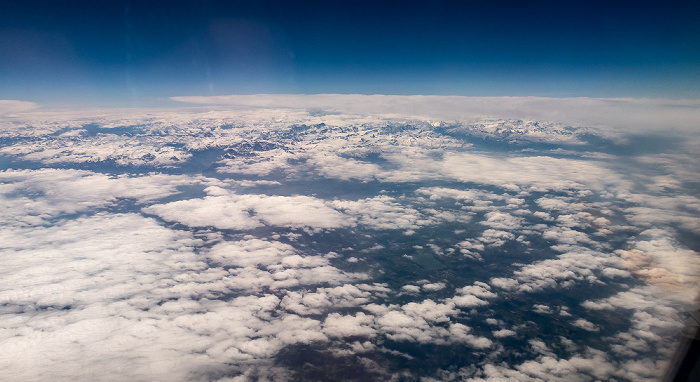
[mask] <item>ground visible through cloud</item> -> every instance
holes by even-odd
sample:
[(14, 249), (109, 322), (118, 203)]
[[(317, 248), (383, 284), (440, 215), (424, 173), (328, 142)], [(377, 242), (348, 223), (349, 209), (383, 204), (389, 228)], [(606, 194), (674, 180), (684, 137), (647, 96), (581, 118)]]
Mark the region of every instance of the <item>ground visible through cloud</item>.
[[(508, 106), (502, 113), (475, 102), (478, 117), (463, 117), (454, 109), (441, 119), (422, 110), (395, 109), (385, 113), (340, 102), (332, 96), (315, 96), (313, 107), (287, 98), (257, 96), (247, 103), (237, 98), (209, 100), (218, 105), (175, 109), (48, 111), (20, 102), (5, 102), (7, 111), (0, 119), (0, 243), (1, 271), (0, 296), (0, 372), (12, 380), (155, 380), (172, 381), (321, 380), (520, 381), (657, 380), (666, 369), (689, 312), (695, 309), (700, 271), (700, 163), (696, 155), (700, 137), (685, 126), (668, 135), (660, 123), (635, 130), (592, 115), (590, 125), (534, 109), (525, 116), (519, 110), (546, 104), (546, 99), (504, 100)], [(611, 108), (610, 101), (583, 100), (582, 105)], [(407, 97), (381, 101), (400, 106)]]

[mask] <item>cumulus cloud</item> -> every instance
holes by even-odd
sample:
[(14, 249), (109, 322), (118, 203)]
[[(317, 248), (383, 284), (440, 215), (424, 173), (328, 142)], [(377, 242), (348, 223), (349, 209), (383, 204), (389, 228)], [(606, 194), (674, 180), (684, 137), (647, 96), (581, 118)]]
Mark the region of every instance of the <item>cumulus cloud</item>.
[(421, 287), (416, 285), (405, 285), (403, 286), (402, 286), (401, 290), (407, 293), (415, 294), (420, 293), (421, 289)]
[(551, 308), (549, 306), (541, 304), (535, 304), (533, 307), (533, 311), (543, 314), (551, 314), (552, 312)]
[(324, 322), (324, 326), (323, 330), (329, 337), (372, 337), (376, 334), (376, 330), (370, 326), (374, 319), (371, 315), (367, 315), (359, 311), (355, 316), (350, 315), (344, 316), (337, 313), (332, 313), (328, 315)]
[(377, 197), (363, 199), (355, 201), (347, 200), (336, 200), (330, 203), (335, 208), (346, 213), (350, 216), (357, 218), (358, 223), (369, 226), (375, 229), (414, 229), (423, 224), (429, 224), (431, 221), (418, 211), (412, 208), (403, 206), (390, 196), (382, 195)]
[[(504, 245), (508, 241), (513, 240), (516, 238), (514, 234), (509, 232), (500, 230), (492, 229), (486, 229), (482, 234), (477, 240), (478, 240), (487, 245), (493, 247), (499, 247)], [(471, 247), (478, 249), (479, 245)]]
[(289, 291), (282, 301), (280, 306), (286, 309), (300, 315), (322, 314), (330, 307), (339, 308), (356, 307), (368, 303), (372, 297), (372, 293), (368, 291), (359, 289), (357, 286), (346, 284), (346, 285), (330, 288), (318, 288), (315, 292), (295, 291)]
[(594, 324), (589, 321), (582, 318), (580, 318), (575, 321), (571, 324), (573, 325), (588, 331), (594, 332), (599, 331), (599, 328)]
[(430, 156), (428, 152), (404, 150), (400, 152), (382, 154), (384, 158), (400, 167), (390, 172), (384, 172), (376, 175), (378, 179), (387, 182), (429, 181), (438, 179), (471, 182), (499, 187), (510, 185), (538, 190), (604, 188), (610, 185), (628, 185), (615, 173), (596, 162), (562, 158), (516, 156), (500, 157), (471, 152), (455, 152), (447, 151), (440, 160)]
[(499, 329), (501, 330), (493, 331), (492, 333), (494, 337), (499, 338), (503, 338), (513, 336), (517, 334), (516, 332), (508, 329)]
[[(588, 309), (606, 311), (618, 309), (626, 309), (631, 319), (632, 326), (607, 339), (612, 343), (611, 351), (630, 360), (624, 363), (627, 375), (640, 375), (651, 380), (660, 378), (658, 374), (668, 367), (664, 365), (656, 369), (641, 367), (638, 360), (649, 354), (650, 349), (654, 349), (654, 354), (664, 354), (667, 358), (675, 351), (674, 344), (667, 340), (669, 335), (684, 327), (678, 316), (678, 306), (691, 303), (696, 297), (695, 292), (689, 293), (685, 291), (671, 291), (648, 285), (617, 293), (609, 298), (583, 302), (582, 306)], [(661, 360), (654, 361), (652, 357), (640, 362), (661, 362)], [(662, 294), (665, 298), (659, 298)]]
[(556, 258), (531, 263), (513, 272), (514, 278), (491, 278), (490, 284), (497, 287), (512, 291), (523, 292), (530, 292), (542, 290), (546, 288), (565, 287), (570, 287), (579, 282), (593, 283), (598, 281), (597, 272), (612, 265), (619, 265), (619, 260), (612, 256), (583, 247), (561, 247), (563, 253)]
[(263, 225), (284, 226), (298, 228), (329, 229), (350, 226), (354, 222), (332, 208), (325, 201), (315, 198), (301, 195), (293, 196), (245, 195), (230, 194), (223, 196), (208, 196), (202, 199), (195, 199), (183, 200), (160, 205), (155, 205), (145, 208), (144, 212), (157, 215), (168, 221), (175, 221), (193, 227), (204, 227), (211, 226), (222, 229), (249, 230)]
[(497, 211), (488, 212), (485, 216), (486, 220), (481, 224), (483, 224), (495, 229), (510, 230), (514, 230), (522, 227), (523, 219), (515, 217), (510, 214), (502, 212)]
[[(440, 304), (428, 299), (418, 303), (409, 303), (400, 307), (394, 306), (383, 306), (371, 305), (366, 308), (375, 313), (377, 329), (384, 333), (386, 337), (394, 341), (406, 341), (410, 342), (444, 344), (455, 343), (463, 343), (478, 349), (487, 348), (493, 345), (489, 339), (469, 334), (471, 328), (459, 323), (450, 323), (450, 316), (458, 314), (453, 303)], [(449, 323), (447, 327), (443, 325)]]
[(336, 178), (344, 180), (349, 180), (354, 179), (364, 181), (374, 180), (375, 174), (380, 173), (380, 168), (377, 164), (360, 161), (352, 158), (346, 158), (328, 153), (324, 153), (315, 155), (308, 159), (308, 163), (317, 167), (320, 174), (332, 178)]
[(448, 300), (449, 301), (457, 306), (465, 308), (487, 305), (488, 303), (486, 299), (494, 298), (498, 295), (492, 292), (490, 286), (482, 282), (475, 282), (474, 285), (462, 287), (456, 290), (456, 295)]
[(636, 241), (635, 245), (636, 249), (618, 251), (629, 272), (646, 282), (650, 284), (669, 289), (694, 289), (700, 281), (698, 277), (700, 269), (700, 258), (696, 252), (682, 247), (671, 239), (670, 233), (657, 229), (643, 231), (640, 236), (649, 238)]
[(252, 194), (235, 194), (218, 187), (208, 187), (208, 191), (210, 195), (200, 199), (191, 199), (153, 205), (143, 208), (144, 212), (156, 215), (168, 221), (173, 221), (193, 227), (215, 227), (221, 229), (248, 230), (265, 225), (296, 228), (309, 228), (313, 230), (331, 229), (361, 225), (377, 229), (413, 229), (443, 220), (451, 220), (449, 216), (444, 216), (433, 214), (429, 215), (408, 206), (402, 205), (395, 199), (385, 195), (359, 200), (337, 200), (329, 201), (304, 195), (284, 196)]
[[(333, 306), (356, 306), (366, 302), (370, 293), (384, 293), (387, 289), (380, 285), (322, 287), (300, 299), (306, 310), (295, 309), (290, 301), (299, 293), (290, 291), (281, 299), (274, 295), (254, 294), (223, 301), (216, 298), (238, 288), (255, 291), (257, 285), (275, 289), (277, 283), (294, 286), (324, 283), (334, 285), (354, 278), (330, 266), (325, 258), (298, 256), (290, 245), (251, 239), (246, 241), (221, 243), (207, 252), (207, 258), (218, 264), (235, 267), (233, 272), (207, 265), (196, 252), (202, 242), (186, 232), (169, 230), (151, 219), (134, 214), (100, 214), (47, 227), (16, 227), (2, 232), (10, 246), (4, 244), (1, 254), (5, 265), (3, 278), (10, 281), (0, 291), (5, 311), (12, 310), (15, 315), (0, 315), (0, 321), (5, 331), (0, 341), (13, 355), (0, 364), (6, 374), (21, 379), (41, 379), (48, 371), (27, 366), (27, 362), (39, 362), (51, 367), (51, 376), (67, 379), (79, 367), (83, 376), (99, 378), (102, 373), (118, 372), (122, 376), (139, 379), (145, 376), (182, 380), (195, 378), (195, 371), (210, 366), (214, 369), (225, 363), (244, 362), (229, 372), (252, 373), (244, 364), (257, 360), (264, 363), (286, 346), (326, 341), (350, 333), (350, 321), (331, 316), (325, 323), (287, 312), (307, 314), (310, 309)], [(259, 270), (250, 284), (246, 282), (245, 271)], [(362, 320), (360, 312), (353, 319)]]
[(193, 184), (201, 183), (202, 179), (197, 177), (151, 174), (144, 176), (131, 176), (125, 175), (111, 176), (88, 171), (74, 170), (41, 169), (37, 170), (8, 170), (0, 171), (0, 197), (3, 201), (2, 206), (2, 218), (4, 224), (21, 225), (33, 225), (42, 224), (64, 214), (74, 214), (90, 211), (116, 204), (121, 199), (131, 199), (140, 204), (146, 203), (178, 193), (178, 187)]
[[(249, 239), (249, 240), (230, 242), (224, 242), (217, 244), (210, 249), (207, 254), (207, 258), (215, 262), (226, 266), (249, 267), (265, 266), (266, 267), (279, 264), (283, 262), (289, 263), (293, 261), (298, 264), (304, 262), (304, 259), (295, 254), (294, 248), (290, 245), (278, 242), (273, 242), (257, 239)], [(320, 262), (317, 260), (315, 265), (325, 265), (325, 261)]]
[[(181, 275), (190, 275), (194, 279), (206, 284), (206, 265), (195, 256), (193, 249), (200, 243), (187, 233), (168, 230), (149, 219), (132, 214), (108, 214), (102, 213), (49, 227), (19, 228), (4, 231), (12, 246), (3, 248), (4, 278), (9, 280), (0, 293), (4, 306), (13, 308), (15, 315), (0, 315), (4, 332), (2, 339), (3, 348), (10, 349), (10, 357), (4, 357), (1, 366), (5, 374), (15, 379), (34, 380), (50, 374), (55, 378), (65, 379), (74, 376), (78, 367), (85, 378), (98, 378), (105, 373), (116, 373), (127, 378), (139, 379), (146, 375), (184, 379), (194, 367), (212, 362), (202, 359), (194, 360), (191, 354), (214, 346), (216, 340), (204, 338), (206, 327), (196, 332), (177, 324), (204, 314), (219, 315), (217, 306), (185, 299), (173, 287)], [(253, 310), (261, 301), (249, 300), (247, 305)], [(164, 317), (155, 312), (166, 308), (170, 314)], [(49, 368), (28, 366), (38, 363)], [(164, 302), (171, 302), (164, 308), (158, 305)], [(209, 325), (215, 325), (215, 320), (207, 320)], [(239, 316), (247, 314), (241, 309)]]
[[(290, 291), (284, 300), (272, 294), (253, 294), (222, 301), (217, 298), (238, 289), (254, 292), (262, 288), (343, 283), (363, 276), (347, 274), (329, 265), (328, 259), (318, 256), (300, 256), (290, 245), (256, 239), (219, 243), (206, 252), (206, 259), (232, 269), (213, 267), (197, 254), (203, 242), (187, 232), (170, 230), (159, 225), (155, 220), (135, 214), (100, 213), (48, 226), (15, 226), (3, 231), (2, 257), (5, 265), (3, 278), (10, 281), (0, 291), (4, 307), (0, 323), (5, 330), (0, 343), (13, 354), (0, 363), (5, 375), (24, 380), (42, 379), (48, 372), (55, 378), (68, 379), (79, 367), (82, 377), (99, 379), (106, 372), (132, 379), (153, 378), (183, 380), (200, 378), (199, 374), (210, 367), (213, 376), (221, 365), (235, 363), (226, 373), (253, 375), (285, 346), (328, 341), (327, 334), (340, 326), (292, 314), (295, 309), (279, 310), (294, 293)], [(315, 306), (356, 305), (366, 302), (370, 293), (386, 293), (382, 285), (346, 286), (320, 288), (311, 294), (328, 300)], [(28, 367), (37, 361), (51, 369)]]
[[(681, 325), (678, 312), (692, 305), (700, 264), (685, 235), (700, 226), (698, 198), (688, 192), (697, 164), (689, 144), (673, 152), (619, 159), (612, 149), (624, 146), (633, 153), (635, 140), (607, 126), (568, 126), (559, 120), (541, 121), (518, 116), (517, 109), (533, 107), (531, 115), (552, 113), (551, 105), (609, 110), (611, 100), (475, 99), (440, 97), (329, 96), (224, 97), (215, 102), (243, 102), (263, 108), (212, 107), (172, 111), (15, 111), (0, 118), (3, 155), (17, 168), (43, 166), (92, 168), (0, 171), (0, 248), (5, 282), (0, 288), (0, 346), (8, 352), (0, 361), (2, 373), (19, 380), (74, 379), (78, 369), (87, 380), (113, 375), (136, 380), (281, 380), (298, 378), (287, 358), (311, 351), (321, 356), (328, 370), (349, 364), (388, 379), (401, 361), (412, 360), (423, 375), (395, 374), (395, 378), (462, 380), (529, 380), (654, 379)], [(622, 110), (685, 105), (691, 115), (698, 106), (684, 101), (619, 100)], [(441, 351), (464, 354), (470, 365), (444, 366)], [(569, 338), (543, 330), (553, 319), (565, 324)], [(476, 143), (485, 136), (507, 149), (497, 153)], [(606, 333), (592, 348), (579, 333)], [(514, 115), (496, 116), (496, 100)], [(590, 288), (596, 299), (574, 301), (570, 297), (585, 296)], [(591, 142), (597, 138), (610, 144), (599, 151)], [(559, 150), (540, 149), (539, 144), (562, 145)], [(420, 261), (434, 257), (438, 270)], [(617, 116), (590, 117), (613, 121)]]
[(436, 283), (430, 283), (422, 285), (421, 287), (423, 290), (431, 292), (440, 290), (445, 289), (446, 285), (446, 284), (442, 282), (438, 282)]

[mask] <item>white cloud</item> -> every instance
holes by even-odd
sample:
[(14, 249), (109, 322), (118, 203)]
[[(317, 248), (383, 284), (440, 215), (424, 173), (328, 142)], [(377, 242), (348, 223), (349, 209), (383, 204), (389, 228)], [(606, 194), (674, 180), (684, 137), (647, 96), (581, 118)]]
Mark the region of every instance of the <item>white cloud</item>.
[(556, 241), (560, 243), (573, 245), (580, 244), (593, 244), (594, 242), (588, 235), (582, 232), (565, 227), (559, 226), (555, 226), (545, 230), (542, 234), (542, 237), (545, 239)]
[(498, 156), (472, 152), (459, 152), (446, 150), (440, 160), (430, 156), (430, 152), (415, 149), (384, 153), (382, 157), (399, 167), (376, 175), (378, 179), (387, 182), (410, 182), (439, 180), (453, 180), (501, 187), (513, 184), (516, 188), (524, 187), (535, 190), (588, 189), (603, 189), (612, 185), (629, 187), (630, 183), (623, 180), (615, 173), (596, 161), (546, 157), (508, 156)]
[(630, 131), (650, 130), (657, 129), (661, 126), (671, 126), (682, 131), (694, 131), (696, 126), (695, 121), (700, 120), (700, 105), (697, 100), (562, 98), (524, 97), (484, 97), (428, 96), (347, 95), (332, 94), (328, 95), (244, 95), (171, 97), (177, 101), (213, 105), (228, 105), (278, 107), (317, 109), (331, 109), (353, 114), (393, 114), (442, 120), (467, 120), (486, 115), (497, 118), (533, 118), (576, 125), (597, 126), (605, 125)]
[(0, 100), (0, 116), (11, 117), (16, 117), (10, 114), (22, 112), (33, 109), (37, 108), (39, 105), (33, 102), (16, 100)]
[(534, 311), (541, 314), (551, 314), (552, 312), (551, 308), (549, 306), (541, 304), (535, 304), (533, 307), (533, 311)]
[(317, 167), (320, 174), (330, 178), (336, 178), (344, 180), (349, 180), (354, 179), (362, 181), (366, 181), (373, 180), (375, 175), (380, 172), (380, 167), (375, 164), (361, 161), (351, 158), (346, 158), (335, 155), (331, 153), (320, 153), (309, 158), (308, 163)]
[(640, 239), (634, 242), (635, 249), (617, 251), (628, 271), (642, 280), (650, 284), (670, 289), (695, 289), (700, 281), (700, 258), (696, 252), (682, 247), (672, 239), (672, 234), (666, 231), (658, 229), (651, 229), (640, 233)]
[(490, 284), (497, 287), (516, 292), (536, 292), (547, 288), (564, 287), (570, 287), (579, 282), (593, 283), (598, 281), (597, 272), (612, 265), (620, 265), (618, 259), (607, 254), (582, 247), (563, 247), (558, 249), (564, 252), (556, 258), (533, 262), (513, 272), (514, 278), (492, 278)]
[[(557, 381), (582, 381), (595, 379), (604, 380), (617, 376), (620, 372), (604, 353), (590, 348), (582, 354), (577, 354), (568, 359), (560, 359), (552, 354), (545, 354), (533, 360), (526, 361), (517, 365), (503, 365), (487, 364), (480, 368), (474, 373), (464, 373), (463, 379), (469, 381), (536, 381), (540, 380)], [(537, 343), (537, 345), (547, 345)]]
[(210, 187), (206, 190), (211, 194), (201, 199), (191, 199), (153, 205), (143, 208), (144, 212), (156, 215), (168, 221), (175, 221), (193, 227), (215, 227), (221, 229), (247, 230), (265, 225), (296, 228), (309, 228), (313, 230), (322, 230), (361, 225), (377, 229), (408, 229), (436, 223), (439, 219), (434, 216), (427, 216), (415, 209), (402, 205), (393, 198), (385, 195), (357, 200), (340, 200), (326, 201), (322, 199), (302, 195), (288, 196), (260, 195), (239, 195), (217, 187)]
[[(224, 242), (214, 245), (207, 253), (207, 258), (215, 262), (226, 266), (249, 267), (263, 266), (268, 267), (279, 264), (288, 259), (292, 259), (297, 260), (291, 255), (296, 255), (293, 247), (287, 244), (256, 239), (247, 240), (232, 242)], [(317, 262), (315, 265), (326, 265), (325, 259), (316, 257), (323, 262), (320, 264)], [(300, 257), (298, 263), (302, 261)]]
[[(478, 240), (491, 247), (499, 247), (504, 245), (508, 241), (516, 239), (515, 235), (509, 232), (493, 229), (486, 229), (482, 234), (477, 240)], [(476, 246), (475, 248), (477, 249), (480, 247)]]
[(332, 313), (327, 316), (324, 322), (323, 328), (323, 332), (330, 337), (372, 337), (376, 335), (376, 330), (370, 326), (372, 325), (374, 319), (371, 315), (367, 315), (359, 311), (356, 315), (346, 315), (344, 316), (337, 313)]
[[(19, 228), (3, 231), (12, 238), (2, 251), (4, 283), (0, 295), (3, 305), (15, 307), (16, 315), (0, 315), (0, 324), (4, 329), (0, 342), (9, 352), (0, 362), (3, 373), (16, 379), (29, 380), (43, 379), (50, 374), (52, 378), (69, 379), (79, 369), (83, 378), (98, 378), (106, 373), (117, 373), (126, 378), (139, 379), (146, 375), (182, 378), (197, 364), (207, 365), (207, 360), (192, 358), (192, 350), (202, 345), (196, 334), (184, 332), (169, 320), (158, 321), (150, 309), (157, 309), (160, 302), (173, 301), (180, 296), (170, 288), (182, 273), (196, 275), (207, 267), (193, 254), (193, 247), (199, 244), (189, 234), (165, 229), (152, 220), (132, 214), (104, 214), (68, 221), (51, 227)], [(203, 309), (201, 305), (182, 301), (171, 310), (183, 312)]]
[(438, 291), (444, 289), (446, 286), (446, 284), (442, 282), (439, 282), (435, 283), (430, 283), (422, 285), (422, 289), (429, 292)]
[(245, 230), (262, 226), (262, 222), (249, 215), (248, 211), (252, 207), (235, 198), (220, 196), (208, 196), (202, 199), (196, 199), (182, 200), (159, 205), (154, 205), (144, 208), (143, 211), (147, 213), (157, 215), (167, 221), (175, 221), (193, 227), (205, 227), (210, 226), (222, 229), (230, 229)]
[(203, 179), (195, 177), (152, 174), (141, 176), (130, 176), (126, 175), (112, 176), (85, 171), (75, 170), (42, 169), (38, 170), (10, 170), (0, 171), (0, 197), (3, 202), (0, 206), (3, 212), (0, 217), (4, 224), (21, 225), (43, 225), (49, 220), (65, 214), (83, 213), (115, 204), (122, 198), (131, 199), (140, 204), (151, 202), (177, 193), (179, 186), (201, 183)]
[[(256, 239), (220, 243), (205, 254), (233, 268), (229, 271), (207, 265), (196, 249), (204, 243), (187, 232), (166, 229), (152, 219), (135, 214), (101, 214), (61, 222), (45, 227), (10, 227), (3, 231), (3, 279), (9, 281), (0, 287), (0, 300), (5, 307), (0, 317), (0, 345), (11, 352), (0, 358), (2, 373), (20, 380), (42, 380), (48, 375), (58, 379), (75, 379), (77, 369), (81, 378), (99, 379), (106, 373), (134, 380), (147, 379), (192, 380), (200, 370), (215, 370), (228, 364), (227, 373), (253, 375), (285, 346), (328, 341), (331, 325), (280, 310), (283, 300), (274, 295), (255, 293), (265, 287), (273, 290), (280, 285), (306, 286), (343, 283), (363, 276), (346, 274), (328, 264), (328, 260), (319, 256), (299, 256), (290, 245)], [(363, 304), (370, 293), (387, 293), (383, 285), (345, 286), (320, 288), (310, 294), (322, 295), (328, 302), (325, 306)], [(216, 298), (239, 289), (252, 293), (223, 301)], [(267, 272), (254, 266), (268, 267)], [(281, 369), (276, 375), (286, 374)]]
[(372, 296), (372, 293), (360, 289), (356, 286), (347, 284), (346, 285), (330, 288), (318, 288), (315, 292), (295, 291), (289, 291), (283, 299), (280, 305), (282, 308), (300, 315), (321, 314), (331, 307), (338, 308), (358, 307), (369, 302)]
[(575, 321), (571, 324), (573, 325), (588, 331), (595, 332), (599, 331), (599, 328), (594, 324), (582, 318), (580, 318)]
[[(698, 170), (692, 142), (684, 144), (685, 153), (666, 153), (630, 158), (624, 164), (648, 166), (656, 175), (636, 174), (610, 154), (569, 150), (490, 153), (441, 131), (453, 128), (474, 136), (511, 137), (528, 141), (583, 145), (582, 132), (624, 143), (624, 135), (610, 128), (621, 120), (615, 115), (586, 116), (611, 125), (586, 128), (526, 119), (576, 107), (607, 111), (617, 101), (621, 112), (657, 109), (684, 106), (680, 120), (700, 110), (697, 102), (675, 101), (561, 99), (472, 99), (453, 97), (322, 96), (248, 96), (222, 98), (217, 101), (273, 105), (333, 107), (338, 113), (313, 115), (300, 108), (213, 108), (178, 111), (16, 111), (1, 118), (2, 152), (20, 159), (100, 168), (102, 163), (159, 167), (202, 161), (224, 179), (156, 174), (114, 176), (78, 170), (7, 170), (0, 173), (0, 252), (4, 284), (0, 288), (0, 346), (8, 351), (0, 359), (0, 371), (18, 380), (73, 379), (78, 369), (87, 380), (114, 374), (127, 379), (213, 380), (224, 375), (229, 380), (292, 378), (291, 370), (274, 366), (279, 351), (298, 344), (324, 348), (337, 357), (351, 357), (361, 366), (379, 372), (378, 351), (409, 359), (413, 356), (389, 348), (393, 342), (469, 346), (479, 360), (474, 366), (437, 373), (448, 380), (533, 380), (652, 379), (680, 326), (678, 311), (692, 305), (700, 267), (696, 253), (675, 241), (676, 229), (694, 232), (699, 225), (700, 202), (684, 188)], [(400, 240), (372, 247), (373, 230), (402, 230), (415, 249), (440, 256), (457, 270), (470, 259), (450, 255), (458, 248), (465, 256), (485, 261), (479, 252), (496, 253), (510, 241), (519, 248), (528, 247), (517, 264), (499, 264), (497, 273), (484, 272), (489, 284), (477, 281), (437, 300), (417, 300), (423, 291), (446, 295), (457, 280), (448, 273), (401, 278), (399, 291), (366, 281), (370, 274), (345, 272), (363, 265), (385, 278), (381, 264), (405, 252), (395, 250)], [(631, 326), (601, 339), (601, 349), (612, 351), (614, 357), (563, 338), (532, 340), (512, 316), (498, 316), (499, 304), (503, 301), (542, 314), (541, 320), (560, 319), (587, 331), (598, 331), (605, 325), (597, 311), (625, 311)], [(539, 292), (606, 284), (622, 292), (581, 303), (592, 315), (574, 316), (580, 310), (540, 298)], [(277, 195), (288, 183), (296, 186), (326, 180), (351, 192), (358, 182), (365, 182), (356, 198), (327, 200), (315, 195)], [(344, 244), (329, 248), (337, 234), (361, 234), (358, 253)], [(516, 336), (527, 344), (512, 350), (493, 340)], [(422, 236), (434, 228), (451, 232), (433, 241)], [(515, 354), (525, 360), (506, 366), (498, 361)], [(472, 329), (468, 320), (482, 320), (495, 327)], [(540, 252), (532, 246), (543, 239), (556, 243)], [(636, 288), (628, 277), (635, 276), (650, 285)], [(207, 159), (198, 149), (227, 154)], [(499, 117), (498, 103), (516, 115)], [(628, 242), (606, 240), (621, 231)], [(579, 119), (578, 111), (556, 120)], [(205, 197), (185, 193), (204, 188)], [(474, 271), (493, 269), (482, 261)], [(567, 357), (556, 356), (553, 351), (566, 348)], [(385, 115), (351, 115), (374, 110)], [(166, 228), (161, 221), (181, 223)], [(443, 123), (452, 114), (455, 124)]]
[(498, 297), (497, 294), (492, 292), (491, 288), (488, 284), (478, 281), (472, 285), (463, 287), (456, 290), (456, 295), (446, 300), (456, 305), (456, 306), (464, 308), (488, 305), (487, 299)]
[(514, 336), (517, 334), (516, 332), (508, 329), (500, 329), (502, 330), (493, 331), (492, 333), (494, 337), (499, 338), (503, 338), (507, 337)]
[(632, 324), (626, 331), (622, 331), (607, 339), (612, 343), (611, 348), (613, 352), (630, 359), (629, 365), (634, 370), (627, 370), (632, 375), (640, 373), (648, 378), (658, 378), (656, 374), (666, 368), (657, 370), (640, 368), (635, 362), (641, 355), (648, 354), (649, 349), (654, 349), (655, 354), (661, 354), (665, 357), (670, 357), (675, 349), (675, 345), (667, 339), (684, 326), (678, 314), (679, 307), (690, 303), (696, 298), (695, 289), (691, 292), (684, 290), (676, 291), (647, 285), (620, 292), (610, 297), (594, 301), (585, 301), (581, 305), (587, 309), (598, 310), (607, 310), (624, 309), (628, 311)]
[(375, 327), (379, 333), (383, 333), (388, 338), (394, 341), (402, 341), (440, 344), (463, 343), (473, 348), (482, 349), (491, 347), (492, 343), (489, 339), (471, 334), (471, 328), (460, 323), (451, 322), (451, 317), (457, 315), (459, 311), (453, 302), (437, 303), (429, 298), (419, 303), (412, 302), (401, 306), (391, 305), (391, 306), (372, 304), (363, 307), (375, 315)]
[(357, 219), (358, 223), (376, 229), (404, 229), (417, 228), (421, 225), (425, 225), (434, 222), (426, 218), (418, 211), (412, 208), (403, 206), (390, 196), (381, 195), (371, 198), (361, 199), (356, 201), (346, 200), (335, 200), (331, 202), (332, 206), (348, 215)]
[(513, 230), (517, 229), (521, 227), (523, 223), (523, 219), (515, 217), (510, 214), (502, 212), (497, 211), (488, 212), (485, 216), (486, 220), (481, 223), (495, 229), (508, 230)]
[(200, 199), (183, 200), (144, 208), (144, 212), (157, 215), (166, 220), (178, 222), (193, 227), (204, 227), (211, 226), (221, 229), (249, 230), (263, 225), (282, 226), (296, 228), (329, 229), (350, 226), (355, 222), (332, 208), (325, 201), (312, 197), (300, 196), (238, 195), (233, 193), (223, 196), (210, 196)]

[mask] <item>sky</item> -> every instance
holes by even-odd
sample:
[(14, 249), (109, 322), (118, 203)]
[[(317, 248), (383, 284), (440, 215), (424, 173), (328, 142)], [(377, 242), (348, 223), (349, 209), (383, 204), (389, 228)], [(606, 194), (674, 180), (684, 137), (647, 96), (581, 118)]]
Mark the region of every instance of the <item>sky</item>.
[(0, 99), (24, 100), (46, 104), (92, 104), (136, 106), (174, 96), (213, 96), (233, 94), (364, 94), (496, 96), (694, 98), (700, 98), (700, 4), (696, 2), (594, 1), (582, 2), (560, 1), (229, 1), (56, 1), (2, 2), (0, 16)]
[(0, 0), (0, 264), (0, 375), (21, 381), (164, 380), (173, 381), (396, 380), (449, 381), (602, 380), (659, 381), (689, 312), (697, 311), (700, 261), (700, 3), (625, 1), (225, 1)]

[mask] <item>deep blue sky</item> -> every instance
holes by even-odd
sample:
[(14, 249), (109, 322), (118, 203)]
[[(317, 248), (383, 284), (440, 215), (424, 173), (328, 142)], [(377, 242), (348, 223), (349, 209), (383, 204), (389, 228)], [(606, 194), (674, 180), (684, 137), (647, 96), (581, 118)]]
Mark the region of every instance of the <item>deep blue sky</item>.
[(268, 93), (333, 93), (440, 94), (480, 96), (542, 96), (647, 97), (700, 98), (700, 1), (516, 1), (303, 1), (53, 1), (0, 1), (0, 99), (18, 99), (48, 103), (93, 103), (140, 104), (150, 99), (169, 96)]

